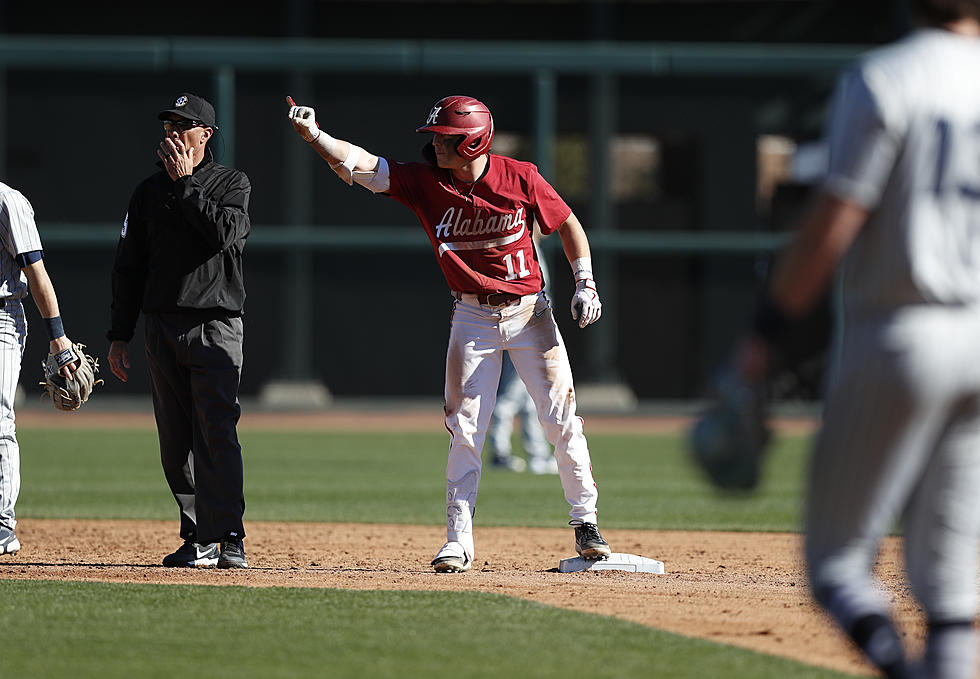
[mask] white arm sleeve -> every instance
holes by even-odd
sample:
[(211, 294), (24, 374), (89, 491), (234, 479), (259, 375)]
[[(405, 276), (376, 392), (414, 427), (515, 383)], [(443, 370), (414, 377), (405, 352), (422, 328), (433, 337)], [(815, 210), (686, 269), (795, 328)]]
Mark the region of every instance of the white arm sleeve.
[(329, 165), (348, 185), (352, 185), (352, 173), (360, 157), (362, 150), (359, 146), (349, 143), (348, 154), (343, 162)]
[(389, 167), (385, 158), (379, 156), (377, 168), (371, 172), (352, 171), (352, 180), (374, 193), (380, 193), (388, 191), (390, 187), (389, 172)]

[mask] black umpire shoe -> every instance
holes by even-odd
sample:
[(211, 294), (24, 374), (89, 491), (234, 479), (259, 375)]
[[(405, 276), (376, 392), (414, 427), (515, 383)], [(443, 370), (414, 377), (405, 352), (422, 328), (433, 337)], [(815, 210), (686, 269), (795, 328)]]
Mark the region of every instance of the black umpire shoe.
[(596, 524), (574, 520), (569, 523), (575, 527), (575, 548), (579, 555), (586, 559), (602, 559), (608, 557), (611, 553), (609, 545), (602, 537)]
[(215, 543), (201, 544), (188, 540), (179, 548), (175, 552), (164, 557), (161, 564), (166, 567), (213, 567), (218, 563), (219, 545)]
[(221, 541), (220, 546), (220, 552), (217, 563), (217, 568), (248, 568), (248, 564), (246, 559), (242, 540), (233, 538), (226, 538)]

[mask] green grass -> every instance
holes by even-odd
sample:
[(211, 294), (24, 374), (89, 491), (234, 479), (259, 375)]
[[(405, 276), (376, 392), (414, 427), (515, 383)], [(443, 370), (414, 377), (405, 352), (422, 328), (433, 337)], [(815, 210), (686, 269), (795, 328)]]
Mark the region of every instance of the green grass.
[[(562, 610), (510, 598), (479, 593), (352, 591), (16, 581), (0, 579), (0, 615), (7, 641), (0, 676), (86, 679), (122, 677), (229, 676), (238, 677), (478, 677), (660, 676), (676, 679), (846, 676), (727, 646), (676, 636), (619, 620)], [(343, 433), (244, 431), (247, 520), (394, 522), (442, 525), (447, 436), (441, 433)], [(712, 491), (688, 460), (682, 440), (674, 436), (590, 435), (603, 527), (677, 529), (796, 530), (799, 522), (805, 439), (785, 437), (774, 446), (758, 494), (723, 494)], [(155, 432), (130, 429), (66, 432), (24, 428), (18, 432), (22, 451), (23, 485), (18, 508), (19, 517), (176, 519), (176, 510), (160, 469)], [(479, 525), (560, 526), (569, 518), (558, 477), (508, 473), (487, 467), (484, 472), (478, 514)]]
[(201, 676), (276, 679), (323, 677), (364, 679), (461, 676), (470, 679), (509, 677), (560, 678), (575, 677), (669, 677), (673, 679), (724, 677), (827, 679), (849, 676), (707, 642), (693, 640), (622, 621), (548, 607), (519, 599), (479, 593), (345, 591), (321, 589), (127, 585), (33, 581), (1, 581), (0, 620), (4, 621), (3, 677), (59, 679), (171, 678)]
[[(242, 433), (246, 472), (247, 520), (390, 522), (438, 525), (443, 522), (447, 436), (439, 433), (348, 433), (247, 431)], [(805, 439), (797, 437), (780, 438), (773, 447), (758, 494), (719, 493), (711, 489), (688, 460), (682, 441), (675, 436), (599, 435), (590, 436), (594, 470), (600, 491), (600, 514), (603, 527), (629, 528), (791, 531), (798, 529), (801, 506)], [(24, 429), (18, 433), (22, 449), (23, 487), (18, 507), (21, 517), (135, 518), (176, 519), (176, 509), (160, 469), (156, 437), (152, 431), (76, 431), (68, 438), (63, 431)], [(558, 477), (507, 473), (488, 466), (484, 471), (479, 502), (480, 525), (557, 526), (569, 519)]]

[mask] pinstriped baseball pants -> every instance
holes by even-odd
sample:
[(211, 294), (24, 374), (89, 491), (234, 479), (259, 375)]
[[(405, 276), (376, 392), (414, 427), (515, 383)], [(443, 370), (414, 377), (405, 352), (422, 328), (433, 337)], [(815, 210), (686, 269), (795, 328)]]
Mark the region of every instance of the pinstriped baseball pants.
[(834, 592), (833, 613), (846, 628), (851, 621), (888, 610), (872, 571), (880, 540), (899, 519), (905, 536), (906, 564), (912, 589), (931, 621), (972, 620), (977, 613), (978, 541), (980, 534), (980, 504), (975, 500), (980, 478), (980, 308), (921, 305), (890, 314), (884, 318), (846, 324), (842, 350), (827, 397), (824, 420), (811, 464), (806, 521), (806, 555), (813, 589)]
[(20, 491), (20, 467), (19, 448), (15, 433), (15, 422), (14, 403), (27, 332), (27, 324), (21, 300), (8, 299), (0, 313), (0, 525), (12, 530), (15, 526), (15, 505)]

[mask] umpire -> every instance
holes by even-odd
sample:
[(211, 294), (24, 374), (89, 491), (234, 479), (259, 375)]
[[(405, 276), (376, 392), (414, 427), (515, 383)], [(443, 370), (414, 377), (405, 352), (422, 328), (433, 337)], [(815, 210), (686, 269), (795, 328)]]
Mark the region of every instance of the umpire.
[(190, 567), (248, 568), (243, 548), (244, 528), (243, 462), (236, 427), (241, 412), (238, 397), (242, 360), (244, 292), (242, 254), (250, 226), (247, 212), (251, 186), (244, 172), (215, 163), (208, 142), (218, 129), (212, 104), (193, 93), (180, 93), (169, 108), (158, 113), (165, 134), (157, 152), (160, 170), (140, 183), (133, 192), (120, 236), (113, 271), (109, 363), (113, 374), (126, 383), (130, 366), (129, 347), (140, 311), (145, 314), (145, 347), (164, 474), (180, 510), (180, 535), (184, 545), (163, 559), (163, 566)]

